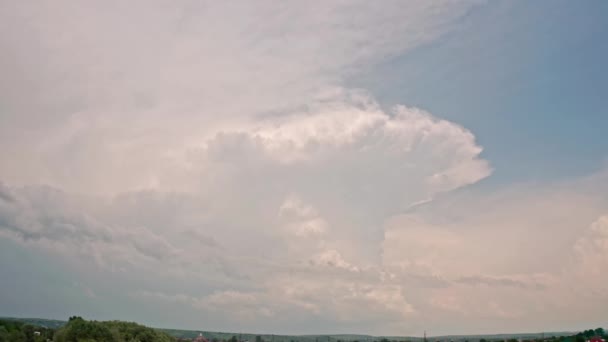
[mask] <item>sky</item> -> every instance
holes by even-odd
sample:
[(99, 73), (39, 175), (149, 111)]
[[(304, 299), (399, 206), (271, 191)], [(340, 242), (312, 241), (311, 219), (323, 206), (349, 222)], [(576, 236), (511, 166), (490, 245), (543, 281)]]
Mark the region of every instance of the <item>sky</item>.
[(0, 316), (65, 319), (73, 314), (97, 320), (120, 319), (156, 326), (199, 330), (286, 334), (363, 333), (381, 335), (423, 335), (561, 331), (608, 327), (608, 160), (607, 115), (608, 2), (599, 0), (571, 1), (267, 1), (243, 2), (163, 1), (0, 0), (0, 271)]

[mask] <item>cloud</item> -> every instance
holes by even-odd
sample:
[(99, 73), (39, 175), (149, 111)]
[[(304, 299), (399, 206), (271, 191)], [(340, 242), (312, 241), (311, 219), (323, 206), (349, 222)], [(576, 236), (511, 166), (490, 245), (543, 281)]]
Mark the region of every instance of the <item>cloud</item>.
[(279, 216), (280, 220), (285, 221), (285, 228), (292, 234), (302, 237), (316, 237), (324, 235), (327, 231), (328, 227), (328, 223), (324, 219), (320, 218), (316, 209), (304, 203), (296, 197), (288, 197), (281, 206), (279, 210)]
[(138, 1), (128, 4), (112, 1), (86, 6), (77, 1), (65, 0), (59, 6), (55, 1), (0, 3), (0, 47), (7, 52), (0, 61), (2, 113), (0, 117), (0, 159), (12, 161), (4, 164), (1, 177), (6, 183), (20, 185), (44, 183), (74, 192), (114, 194), (130, 190), (170, 187), (190, 163), (182, 157), (225, 126), (238, 125), (244, 121), (308, 106), (318, 95), (344, 85), (344, 77), (395, 55), (432, 41), (446, 32), (477, 3), (473, 2), (402, 3), (390, 1), (380, 7), (361, 1), (347, 3), (319, 1), (302, 5), (264, 1), (256, 5), (212, 3), (200, 4), (184, 1), (167, 4), (162, 1)]
[(608, 301), (608, 292), (603, 285), (606, 281), (605, 269), (608, 265), (608, 215), (602, 215), (588, 227), (574, 245), (574, 259), (572, 268), (568, 269), (570, 277), (574, 276), (578, 279), (583, 279), (584, 287), (591, 293), (598, 298), (602, 298), (603, 301)]
[(54, 240), (67, 238), (76, 242), (95, 241), (112, 242), (111, 229), (103, 224), (86, 215), (74, 207), (74, 198), (67, 198), (62, 192), (55, 189), (45, 187), (12, 189), (0, 183), (0, 209), (1, 225), (5, 230), (17, 235), (24, 240), (39, 240), (43, 239)]
[[(212, 136), (206, 146), (197, 151), (204, 175), (221, 174), (223, 178), (214, 178), (214, 186), (200, 182), (187, 193), (151, 191), (126, 193), (111, 197), (77, 195), (47, 187), (14, 187), (4, 185), (0, 193), (1, 233), (25, 245), (55, 253), (79, 257), (86, 270), (79, 269), (80, 274), (114, 272), (118, 284), (126, 283), (134, 301), (155, 303), (174, 308), (189, 307), (189, 315), (214, 315), (216, 324), (232, 327), (236, 316), (246, 327), (262, 324), (268, 318), (288, 324), (288, 320), (325, 321), (348, 330), (364, 324), (379, 332), (387, 329), (405, 332), (402, 321), (406, 320), (410, 330), (425, 322), (434, 327), (449, 319), (468, 327), (471, 321), (485, 320), (490, 331), (498, 321), (516, 329), (533, 329), (531, 317), (545, 317), (547, 321), (568, 323), (566, 312), (575, 307), (582, 319), (591, 319), (602, 312), (601, 306), (608, 298), (603, 288), (606, 253), (603, 242), (606, 211), (604, 173), (569, 183), (517, 186), (489, 193), (481, 190), (451, 192), (424, 180), (449, 166), (423, 164), (435, 160), (428, 157), (413, 163), (428, 172), (404, 182), (386, 175), (373, 180), (378, 187), (384, 179), (405, 194), (406, 202), (400, 206), (383, 187), (368, 193), (386, 194), (393, 203), (385, 203), (373, 197), (355, 197), (345, 202), (334, 193), (352, 190), (362, 179), (341, 172), (342, 168), (357, 168), (361, 174), (372, 174), (383, 161), (381, 151), (391, 151), (400, 134), (375, 140), (368, 135), (388, 134), (384, 127), (404, 117), (373, 113), (369, 115), (379, 122), (337, 145), (331, 139), (327, 148), (303, 148), (306, 158), (286, 161), (266, 152), (264, 142), (276, 147), (277, 143), (257, 140), (268, 126), (279, 132), (283, 121), (258, 123), (257, 129), (239, 131), (249, 141), (223, 160), (210, 150), (219, 142)], [(454, 163), (478, 165), (477, 176), (489, 172), (486, 162), (476, 162), (477, 148), (472, 141), (455, 134), (454, 141), (471, 141), (468, 155)], [(420, 143), (386, 158), (385, 163), (400, 163), (418, 156), (416, 149), (426, 146)], [(442, 123), (425, 115), (408, 116), (409, 124), (418, 127)], [(362, 206), (379, 213), (360, 224), (356, 219)], [(356, 154), (359, 158), (341, 159), (337, 157), (373, 145), (376, 152)], [(104, 292), (90, 285), (91, 299), (102, 298)], [(427, 149), (443, 151), (432, 144), (433, 135), (426, 132)], [(429, 196), (433, 200), (412, 208), (409, 204)], [(310, 134), (305, 140), (324, 141), (321, 134)], [(325, 176), (337, 179), (344, 174), (342, 182), (325, 182)], [(337, 170), (335, 175), (315, 170)], [(459, 127), (452, 132), (469, 134)], [(403, 206), (407, 211), (391, 215)], [(236, 159), (241, 149), (249, 152)], [(454, 142), (450, 148), (464, 150)], [(280, 142), (293, 149), (293, 142)], [(315, 113), (297, 114), (314, 118)], [(251, 150), (250, 142), (261, 145)], [(328, 130), (317, 127), (312, 132)]]
[(223, 130), (211, 135), (193, 155), (186, 177), (181, 179), (189, 192), (172, 192), (153, 191), (126, 193), (111, 197), (72, 195), (50, 187), (15, 188), (3, 190), (5, 217), (12, 220), (30, 220), (29, 224), (5, 222), (5, 226), (27, 238), (36, 231), (50, 239), (86, 237), (107, 242), (121, 238), (129, 240), (140, 253), (157, 258), (162, 250), (171, 253), (172, 245), (160, 236), (169, 232), (189, 235), (209, 247), (218, 241), (223, 245), (235, 231), (249, 227), (247, 243), (276, 239), (278, 225), (284, 227), (300, 238), (309, 235), (328, 235), (328, 240), (355, 234), (368, 234), (379, 228), (386, 217), (408, 207), (415, 202), (477, 181), (491, 173), (486, 161), (477, 158), (482, 149), (476, 145), (472, 134), (457, 125), (438, 119), (418, 109), (398, 107), (390, 114), (384, 113), (370, 97), (355, 97), (333, 99), (305, 112), (295, 112), (287, 116), (267, 118), (233, 130)]
[[(603, 269), (607, 255), (603, 246), (603, 227), (608, 199), (605, 194), (605, 181), (606, 171), (602, 171), (595, 175), (577, 180), (552, 184), (527, 184), (490, 192), (480, 190), (462, 191), (441, 196), (409, 213), (394, 217), (388, 222), (385, 234), (383, 261), (386, 270), (402, 278), (404, 283), (414, 275), (439, 278), (437, 285), (417, 289), (413, 305), (425, 304), (419, 314), (439, 323), (450, 316), (458, 325), (473, 320), (485, 320), (490, 326), (497, 322), (520, 329), (535, 329), (540, 324), (559, 324), (573, 326), (592, 321), (600, 313), (608, 298), (600, 285), (608, 279), (599, 270)], [(573, 319), (566, 312), (576, 311), (581, 319)], [(428, 298), (428, 303), (420, 298)]]
[[(385, 113), (369, 96), (359, 92), (341, 91), (312, 104), (310, 108), (279, 116), (267, 117), (218, 130), (189, 153), (189, 167), (178, 180), (189, 191), (153, 190), (120, 193), (114, 196), (80, 195), (49, 187), (31, 186), (27, 188), (4, 186), (2, 193), (2, 222), (14, 222), (19, 216), (31, 217), (34, 224), (2, 224), (1, 229), (26, 245), (52, 244), (69, 257), (78, 256), (83, 268), (94, 265), (99, 270), (149, 278), (161, 268), (164, 274), (155, 284), (143, 289), (143, 293), (161, 293), (165, 295), (145, 297), (151, 300), (188, 300), (197, 312), (217, 312), (228, 321), (238, 306), (242, 316), (257, 322), (264, 317), (289, 314), (293, 309), (301, 314), (349, 324), (356, 322), (395, 322), (417, 311), (408, 301), (405, 288), (384, 273), (381, 261), (384, 221), (393, 214), (409, 208), (411, 204), (478, 181), (492, 172), (487, 162), (479, 158), (480, 149), (471, 133), (458, 125), (436, 118), (420, 109), (399, 107)], [(190, 294), (172, 295), (166, 278), (201, 285), (208, 294), (189, 288)], [(51, 213), (54, 220), (71, 223), (72, 230), (58, 229), (41, 221), (42, 213)], [(37, 227), (39, 238), (34, 240), (21, 233), (31, 226)]]
[(577, 256), (580, 262), (585, 266), (590, 266), (589, 272), (594, 275), (598, 275), (602, 273), (601, 271), (603, 268), (601, 264), (596, 264), (596, 262), (606, 261), (602, 257), (608, 253), (608, 216), (601, 216), (594, 222), (590, 226), (588, 230), (586, 230), (584, 235), (579, 238), (574, 247)]
[[(606, 297), (601, 287), (578, 282), (583, 278), (601, 285), (604, 254), (601, 243), (606, 202), (602, 174), (573, 183), (516, 187), (491, 193), (474, 190), (452, 191), (481, 180), (492, 172), (487, 162), (478, 157), (482, 150), (468, 130), (416, 108), (399, 106), (388, 112), (379, 107), (370, 96), (360, 92), (340, 91), (313, 103), (306, 109), (246, 121), (217, 130), (188, 152), (183, 162), (189, 165), (169, 187), (121, 193), (111, 196), (77, 194), (46, 186), (3, 186), (0, 197), (0, 227), (3, 234), (23, 244), (78, 259), (78, 272), (93, 277), (92, 272), (119, 274), (116, 286), (127, 285), (134, 301), (163, 303), (176, 309), (186, 304), (193, 315), (215, 315), (216, 324), (235, 325), (234, 316), (254, 327), (269, 318), (287, 324), (290, 319), (330, 322), (347, 330), (365, 324), (379, 332), (385, 329), (405, 331), (400, 322), (407, 320), (411, 330), (426, 321), (433, 326), (451, 318), (465, 325), (472, 320), (504, 321), (515, 328), (526, 327), (532, 314), (557, 319), (564, 308), (557, 300), (580, 309), (582, 318), (602, 312), (592, 300), (602, 303)], [(104, 292), (89, 286), (92, 299), (102, 298)]]
[(1, 184), (0, 191), (0, 233), (24, 244), (30, 244), (69, 257), (85, 258), (104, 268), (113, 268), (117, 265), (139, 265), (139, 258), (163, 259), (175, 257), (178, 251), (164, 236), (156, 233), (152, 230), (139, 225), (133, 225), (128, 222), (113, 222), (111, 217), (100, 215), (90, 208), (105, 206), (103, 198), (87, 197), (66, 193), (60, 190), (48, 187), (33, 186), (22, 188), (12, 188)]

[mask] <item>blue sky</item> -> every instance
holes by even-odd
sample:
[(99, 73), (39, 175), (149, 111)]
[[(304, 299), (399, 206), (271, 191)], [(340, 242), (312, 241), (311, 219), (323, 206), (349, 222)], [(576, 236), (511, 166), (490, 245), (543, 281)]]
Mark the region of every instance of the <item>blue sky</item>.
[(472, 130), (485, 150), (483, 155), (491, 161), (496, 171), (488, 181), (501, 184), (516, 181), (546, 181), (587, 174), (605, 166), (608, 148), (608, 140), (603, 135), (608, 122), (605, 106), (608, 48), (602, 41), (608, 33), (608, 23), (605, 19), (608, 7), (605, 1), (555, 1), (550, 3), (539, 1), (495, 1), (488, 5), (474, 9), (462, 19), (458, 28), (441, 38), (406, 55), (394, 58), (355, 80), (355, 83), (371, 90), (384, 105), (403, 103), (424, 108), (442, 117), (459, 123)]
[(608, 250), (608, 117), (605, 108), (608, 50), (608, 1), (348, 1), (277, 2), (99, 1), (90, 7), (77, 0), (0, 2), (0, 112), (0, 316), (25, 316), (64, 319), (75, 314), (94, 319), (123, 319), (161, 327), (296, 334), (359, 333), (386, 335), (458, 334), (574, 330), (606, 326)]

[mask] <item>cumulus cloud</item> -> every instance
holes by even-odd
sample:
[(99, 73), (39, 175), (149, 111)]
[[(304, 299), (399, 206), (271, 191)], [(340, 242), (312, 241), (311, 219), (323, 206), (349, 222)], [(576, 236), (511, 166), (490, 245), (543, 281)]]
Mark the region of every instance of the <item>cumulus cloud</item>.
[[(41, 242), (51, 242), (68, 250), (77, 244), (79, 253), (112, 270), (111, 265), (121, 265), (123, 272), (148, 272), (159, 266), (176, 279), (201, 282), (212, 292), (204, 297), (195, 293), (177, 297), (181, 301), (192, 297), (193, 309), (226, 314), (239, 306), (244, 310), (241, 316), (255, 319), (296, 309), (305, 314), (350, 324), (354, 322), (394, 322), (416, 311), (407, 299), (404, 287), (384, 274), (381, 260), (384, 220), (422, 200), (477, 181), (491, 172), (487, 162), (478, 157), (481, 150), (468, 130), (416, 108), (398, 107), (387, 114), (367, 95), (342, 91), (304, 110), (243, 123), (237, 127), (220, 129), (191, 152), (190, 167), (180, 181), (187, 182), (189, 191), (163, 191), (159, 189), (105, 196), (93, 195), (86, 197), (47, 187), (5, 187), (2, 193), (3, 222), (10, 222), (22, 212), (36, 218), (51, 208), (54, 215), (69, 223), (82, 216), (72, 232), (37, 223)], [(11, 232), (13, 237), (29, 243), (30, 239), (21, 233), (27, 225), (2, 224), (3, 231)], [(40, 200), (48, 191), (56, 195), (52, 204)], [(143, 293), (165, 293), (167, 285), (163, 285)], [(76, 236), (95, 233), (83, 244)], [(175, 296), (166, 294), (150, 298), (166, 300)], [(13, 198), (24, 197), (18, 206)]]
[(289, 197), (284, 201), (279, 210), (279, 215), (280, 219), (285, 221), (285, 228), (292, 234), (303, 237), (316, 236), (321, 236), (326, 233), (328, 226), (327, 222), (318, 216), (317, 210), (310, 206), (303, 203), (296, 197)]
[[(211, 146), (218, 143), (214, 135), (198, 152), (201, 165), (192, 171), (222, 175), (211, 183), (200, 182), (189, 192), (146, 191), (120, 194), (112, 197), (78, 195), (47, 187), (16, 187), (4, 185), (0, 194), (1, 234), (21, 243), (79, 259), (86, 267), (78, 272), (119, 272), (127, 284), (132, 276), (155, 280), (139, 282), (137, 287), (130, 286), (131, 300), (163, 303), (171, 308), (189, 307), (193, 315), (213, 315), (229, 327), (234, 316), (254, 327), (271, 317), (273, 321), (286, 323), (291, 319), (323, 320), (350, 330), (363, 323), (379, 331), (400, 328), (404, 319), (412, 330), (424, 322), (435, 326), (448, 319), (466, 326), (472, 320), (488, 320), (488, 329), (499, 322), (522, 329), (529, 326), (530, 316), (566, 321), (559, 313), (575, 307), (583, 318), (597, 315), (608, 298), (603, 289), (606, 254), (604, 243), (606, 196), (603, 173), (574, 183), (530, 186), (491, 193), (468, 191), (452, 193), (425, 179), (451, 166), (423, 164), (434, 159), (412, 160), (420, 143), (382, 159), (383, 151), (391, 151), (398, 136), (369, 141), (368, 134), (355, 134), (334, 153), (330, 147), (307, 150), (307, 158), (286, 161), (267, 154), (262, 140), (256, 138), (263, 129), (244, 130), (247, 140), (261, 145), (252, 150), (247, 144), (232, 146), (229, 160), (220, 158)], [(338, 197), (335, 192), (352, 192), (363, 178), (352, 178), (339, 167), (353, 167), (363, 174), (375, 173), (380, 162), (400, 164), (402, 158), (429, 170), (405, 182), (388, 174), (372, 181), (378, 187), (384, 179), (405, 194), (402, 203), (384, 188), (367, 190), (371, 194), (385, 195), (392, 203), (373, 197)], [(478, 166), (475, 178), (488, 172), (487, 163), (477, 160), (474, 141), (455, 136), (454, 141), (470, 141), (469, 153), (456, 162)], [(355, 158), (342, 160), (337, 157), (354, 147), (374, 146), (377, 153), (356, 155), (364, 159), (373, 157), (374, 163)], [(409, 116), (411, 125), (420, 125), (417, 119), (432, 124), (448, 124), (426, 114)], [(373, 135), (393, 120), (406, 120), (382, 114)], [(412, 204), (430, 196), (434, 200), (411, 208)], [(344, 178), (342, 182), (326, 183), (323, 177)], [(359, 216), (362, 207), (368, 207), (372, 215)], [(102, 298), (101, 292), (89, 287), (95, 298)], [(465, 137), (471, 133), (455, 126)], [(583, 205), (572, 207), (572, 199)], [(410, 208), (393, 216), (400, 208)], [(273, 129), (280, 130), (280, 119)]]
[(590, 275), (600, 275), (606, 266), (603, 262), (607, 261), (605, 257), (608, 252), (608, 216), (601, 216), (594, 222), (590, 226), (575, 244), (575, 251), (578, 258), (581, 263), (583, 268), (586, 268)]

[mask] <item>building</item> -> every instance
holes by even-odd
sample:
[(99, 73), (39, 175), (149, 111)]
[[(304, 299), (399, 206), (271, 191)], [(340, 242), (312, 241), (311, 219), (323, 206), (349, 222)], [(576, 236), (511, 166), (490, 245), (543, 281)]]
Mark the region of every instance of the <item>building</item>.
[(199, 333), (199, 336), (194, 339), (193, 341), (196, 342), (209, 342), (209, 340), (205, 338), (202, 334), (203, 333)]

